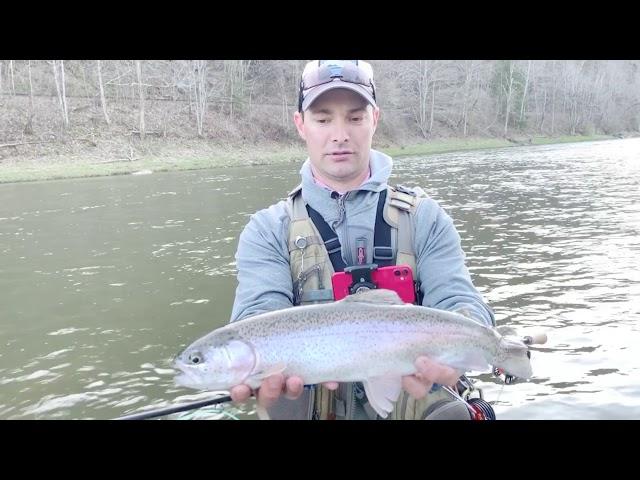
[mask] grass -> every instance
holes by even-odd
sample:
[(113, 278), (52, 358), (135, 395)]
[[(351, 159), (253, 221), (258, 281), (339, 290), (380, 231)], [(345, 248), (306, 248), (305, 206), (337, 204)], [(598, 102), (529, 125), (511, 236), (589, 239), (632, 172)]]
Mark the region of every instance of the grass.
[(165, 153), (161, 155), (149, 155), (130, 161), (125, 159), (115, 162), (106, 162), (102, 161), (90, 162), (83, 159), (64, 157), (53, 162), (46, 162), (30, 160), (23, 160), (6, 165), (0, 165), (0, 183), (89, 177), (128, 174), (148, 170), (155, 172), (204, 169), (266, 164), (277, 164), (294, 162), (306, 157), (303, 147), (298, 148), (288, 147), (277, 149), (271, 147), (259, 148), (252, 149), (237, 149), (213, 153), (186, 155), (182, 153), (175, 154)]
[(606, 140), (616, 138), (616, 137), (604, 135), (592, 135), (590, 136), (571, 136), (549, 137), (534, 137), (532, 143), (535, 145), (553, 144), (564, 143), (572, 143), (576, 142), (589, 141)]
[[(106, 162), (101, 160), (91, 162), (82, 156), (60, 156), (53, 160), (44, 160), (22, 159), (0, 164), (0, 183), (116, 175), (132, 173), (145, 170), (149, 170), (154, 172), (205, 169), (264, 164), (279, 164), (299, 162), (307, 156), (304, 146), (271, 146), (244, 146), (229, 148), (213, 148), (205, 152), (197, 151), (191, 154), (188, 148), (175, 152), (166, 150), (129, 161)], [(517, 144), (504, 139), (484, 138), (470, 138), (468, 139), (436, 139), (425, 143), (402, 146), (374, 147), (393, 157), (413, 155), (428, 155), (449, 152), (518, 146)], [(526, 144), (539, 145), (600, 140), (614, 138), (606, 135), (588, 136), (534, 137), (520, 138), (521, 143)]]
[(420, 155), (425, 155), (458, 151), (511, 147), (529, 144), (529, 138), (531, 138), (531, 145), (540, 145), (562, 143), (569, 143), (610, 139), (615, 137), (603, 135), (595, 135), (591, 136), (572, 136), (550, 137), (533, 137), (519, 138), (520, 144), (514, 143), (502, 138), (480, 138), (458, 139), (437, 139), (428, 143), (411, 145), (400, 147), (395, 147), (383, 148), (380, 150), (393, 157)]
[(434, 140), (428, 143), (420, 144), (416, 144), (399, 147), (380, 148), (380, 150), (393, 157), (420, 155), (425, 155), (450, 152), (456, 151), (473, 150), (511, 146), (512, 144), (506, 140), (502, 139), (484, 138), (478, 138), (474, 139), (442, 139)]

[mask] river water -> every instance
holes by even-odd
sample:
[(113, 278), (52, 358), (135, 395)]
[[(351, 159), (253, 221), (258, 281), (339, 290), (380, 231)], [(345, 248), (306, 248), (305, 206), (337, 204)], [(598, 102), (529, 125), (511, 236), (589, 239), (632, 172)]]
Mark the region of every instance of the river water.
[[(170, 361), (186, 344), (228, 321), (236, 285), (234, 254), (238, 237), (250, 214), (284, 197), (298, 181), (299, 164), (293, 164), (0, 185), (0, 419), (107, 419), (149, 408), (212, 396), (174, 386)], [(391, 182), (421, 186), (447, 210), (458, 226), (473, 281), (494, 309), (498, 324), (512, 326), (525, 333), (547, 332), (549, 341), (531, 353), (535, 376), (530, 381), (507, 386), (488, 374), (473, 375), (500, 419), (640, 419), (640, 199), (640, 138), (586, 143), (520, 147), (397, 159)], [(251, 402), (239, 408), (209, 409), (208, 418), (256, 418)]]

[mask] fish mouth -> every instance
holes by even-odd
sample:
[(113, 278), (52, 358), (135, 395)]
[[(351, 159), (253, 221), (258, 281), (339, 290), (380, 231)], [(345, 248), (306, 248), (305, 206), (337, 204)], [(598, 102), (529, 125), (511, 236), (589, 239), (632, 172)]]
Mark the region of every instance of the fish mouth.
[(189, 377), (186, 373), (182, 373), (175, 376), (174, 379), (175, 384), (179, 386), (193, 388), (193, 382), (189, 380), (191, 379)]
[(192, 388), (200, 388), (202, 385), (202, 381), (196, 373), (191, 369), (187, 366), (176, 363), (173, 368), (180, 372), (174, 377), (174, 381), (177, 385)]
[(229, 391), (225, 384), (218, 381), (213, 381), (197, 369), (191, 366), (177, 363), (173, 368), (180, 371), (174, 377), (174, 381), (176, 385), (188, 388), (203, 390), (216, 390)]

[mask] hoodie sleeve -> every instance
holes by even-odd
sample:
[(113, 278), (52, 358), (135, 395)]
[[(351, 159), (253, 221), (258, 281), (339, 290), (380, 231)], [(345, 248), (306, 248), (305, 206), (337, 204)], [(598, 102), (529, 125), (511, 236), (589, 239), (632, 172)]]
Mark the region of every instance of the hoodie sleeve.
[(285, 203), (281, 202), (253, 215), (240, 236), (236, 256), (238, 284), (231, 316), (231, 322), (247, 317), (266, 312), (293, 306), (293, 290), (287, 245), (289, 220), (284, 207)]
[(415, 230), (414, 246), (416, 254), (416, 265), (423, 295), (423, 306), (458, 312), (491, 326), (495, 324), (494, 313), (484, 300), (473, 284), (465, 262), (465, 255), (461, 247), (461, 241), (452, 219), (433, 199), (427, 197), (421, 201), (414, 216)]

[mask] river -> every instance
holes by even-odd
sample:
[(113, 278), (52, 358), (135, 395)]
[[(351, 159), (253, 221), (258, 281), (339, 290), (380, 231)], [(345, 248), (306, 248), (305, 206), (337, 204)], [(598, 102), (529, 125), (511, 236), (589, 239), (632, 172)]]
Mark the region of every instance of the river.
[[(287, 164), (0, 185), (0, 345), (0, 419), (107, 419), (148, 408), (201, 399), (207, 395), (174, 386), (171, 360), (186, 344), (228, 321), (236, 285), (234, 255), (238, 236), (252, 213), (280, 199), (297, 184), (299, 164)], [(549, 341), (532, 352), (534, 379), (508, 386), (486, 373), (473, 376), (501, 419), (640, 419), (640, 180), (640, 138), (571, 144), (517, 147), (396, 159), (391, 182), (421, 186), (451, 214), (461, 235), (472, 279), (495, 311), (498, 324), (512, 326), (524, 332), (546, 331)], [(256, 418), (251, 402), (242, 407), (211, 410), (208, 418)]]

